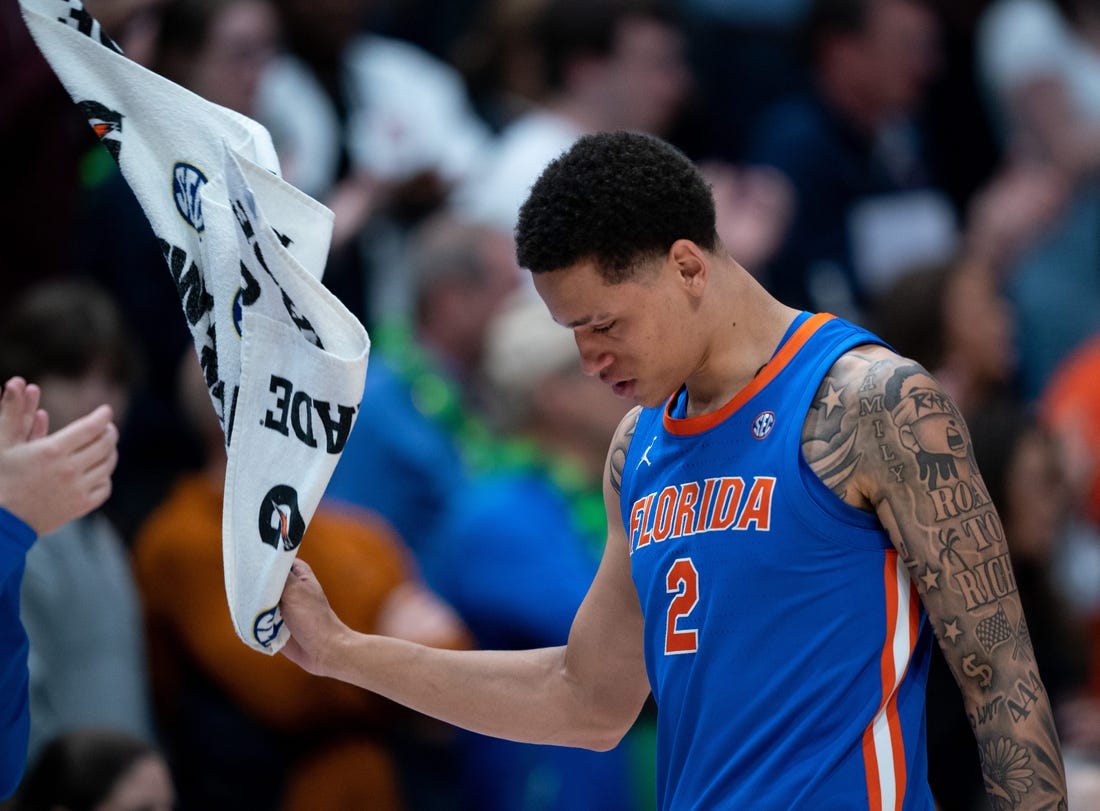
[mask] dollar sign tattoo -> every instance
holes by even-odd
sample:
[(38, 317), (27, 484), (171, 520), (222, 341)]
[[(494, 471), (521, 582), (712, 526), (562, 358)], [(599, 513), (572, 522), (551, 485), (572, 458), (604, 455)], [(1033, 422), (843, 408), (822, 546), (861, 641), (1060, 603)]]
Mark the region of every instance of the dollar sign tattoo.
[(992, 669), (988, 664), (975, 665), (976, 654), (969, 654), (962, 661), (964, 673), (969, 677), (978, 679), (980, 687), (987, 688), (991, 683), (992, 673)]

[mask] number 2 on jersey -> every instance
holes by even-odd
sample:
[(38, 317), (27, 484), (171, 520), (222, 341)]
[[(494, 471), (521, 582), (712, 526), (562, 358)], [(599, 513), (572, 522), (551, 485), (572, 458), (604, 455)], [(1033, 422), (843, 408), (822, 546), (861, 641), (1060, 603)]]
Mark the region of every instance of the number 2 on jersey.
[(666, 592), (677, 595), (672, 598), (667, 613), (667, 621), (665, 639), (665, 655), (692, 653), (697, 652), (698, 632), (695, 628), (685, 628), (681, 626), (681, 620), (685, 620), (692, 612), (698, 603), (698, 573), (690, 558), (680, 558), (673, 563), (666, 576)]

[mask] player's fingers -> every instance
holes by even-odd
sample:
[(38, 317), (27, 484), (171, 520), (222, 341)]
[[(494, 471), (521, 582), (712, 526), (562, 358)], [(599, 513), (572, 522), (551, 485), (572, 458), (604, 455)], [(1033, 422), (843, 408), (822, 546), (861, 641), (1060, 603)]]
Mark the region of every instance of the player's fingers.
[[(26, 439), (30, 428), (26, 418), (28, 400), (27, 383), (20, 377), (13, 377), (5, 383), (0, 398), (0, 447), (9, 447)], [(37, 397), (29, 410), (32, 417), (37, 406)]]
[(39, 408), (40, 403), (41, 391), (40, 387), (36, 384), (28, 383), (25, 390), (24, 397), (25, 398), (23, 419), (24, 419), (25, 438), (29, 439), (33, 438), (32, 431), (36, 421), (38, 412), (43, 410)]
[(112, 410), (108, 405), (102, 405), (56, 432), (51, 438), (63, 453), (72, 453), (80, 450), (86, 446), (100, 440), (107, 428), (111, 424)]
[(99, 481), (87, 491), (84, 507), (86, 512), (97, 508), (107, 501), (112, 491), (112, 483), (109, 476)]
[(23, 395), (23, 405), (22, 422), (18, 429), (20, 436), (24, 441), (36, 438), (35, 429), (38, 419), (38, 412), (46, 413), (39, 408), (41, 392), (39, 385), (28, 383), (25, 388)]
[(28, 441), (40, 439), (44, 437), (48, 434), (49, 426), (49, 420), (48, 413), (43, 409), (37, 409), (34, 414), (31, 429), (28, 437)]
[(108, 422), (102, 428), (98, 434), (85, 443), (69, 451), (70, 455), (74, 462), (77, 471), (84, 472), (97, 465), (117, 448), (118, 430), (114, 423)]
[(311, 567), (299, 558), (295, 558), (292, 562), (283, 593), (284, 602), (289, 597), (292, 606), (328, 607), (328, 601), (323, 588)]
[(299, 579), (315, 579), (312, 568), (303, 560), (297, 557), (291, 562), (290, 575)]
[[(87, 464), (81, 470), (82, 479), (86, 482), (94, 483), (109, 479), (118, 463), (118, 454), (116, 445), (112, 443), (106, 446), (106, 453), (99, 455), (88, 463), (88, 456), (82, 460)], [(90, 454), (99, 450), (94, 446), (89, 446), (80, 452)]]

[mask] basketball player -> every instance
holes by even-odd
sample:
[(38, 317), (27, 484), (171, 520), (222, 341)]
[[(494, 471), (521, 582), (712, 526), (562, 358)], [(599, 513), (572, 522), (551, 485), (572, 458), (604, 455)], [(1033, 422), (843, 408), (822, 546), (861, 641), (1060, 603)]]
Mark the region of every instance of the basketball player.
[(631, 725), (651, 690), (659, 706), (658, 796), (661, 809), (930, 809), (924, 730), (924, 686), (933, 635), (945, 651), (974, 724), (990, 799), (996, 808), (1061, 808), (1066, 803), (1063, 765), (1049, 702), (1038, 675), (999, 520), (980, 477), (960, 413), (933, 378), (866, 331), (827, 315), (796, 312), (770, 297), (718, 244), (710, 191), (684, 155), (650, 136), (620, 133), (584, 137), (544, 171), (524, 205), (517, 229), (518, 255), (555, 320), (573, 330), (585, 370), (640, 405), (623, 420), (607, 454), (605, 489), (609, 531), (604, 558), (564, 647), (520, 652), (449, 652), (356, 633), (336, 619), (307, 566), (295, 562), (280, 606), (294, 637), (283, 650), (302, 667), (356, 684), (463, 727), (511, 739), (603, 749), (614, 745)]

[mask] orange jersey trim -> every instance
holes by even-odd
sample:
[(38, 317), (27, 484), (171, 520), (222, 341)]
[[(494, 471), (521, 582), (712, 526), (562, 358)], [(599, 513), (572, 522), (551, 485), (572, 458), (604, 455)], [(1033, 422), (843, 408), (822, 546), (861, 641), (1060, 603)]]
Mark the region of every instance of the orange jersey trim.
[(734, 413), (773, 380), (786, 366), (808, 340), (821, 326), (836, 317), (825, 313), (811, 315), (780, 348), (759, 374), (730, 400), (716, 411), (694, 417), (674, 418), (670, 413), (674, 397), (667, 400), (664, 411), (663, 422), (665, 430), (674, 435), (687, 436), (701, 433), (718, 425)]

